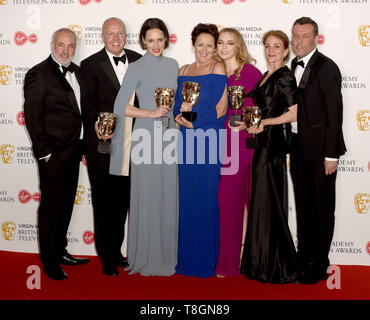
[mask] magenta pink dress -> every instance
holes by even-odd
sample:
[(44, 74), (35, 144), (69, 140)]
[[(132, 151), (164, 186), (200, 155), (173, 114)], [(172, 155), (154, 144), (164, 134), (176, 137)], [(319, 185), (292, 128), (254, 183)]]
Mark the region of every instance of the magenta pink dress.
[[(227, 131), (227, 148), (225, 152), (224, 162), (218, 190), (219, 204), (220, 230), (220, 237), (219, 256), (216, 271), (216, 273), (226, 276), (233, 276), (240, 275), (240, 259), (243, 229), (244, 210), (246, 206), (249, 212), (249, 205), (251, 189), (252, 165), (252, 161), (254, 153), (254, 149), (246, 149), (246, 139), (252, 136), (245, 130), (241, 131), (236, 136), (235, 145), (238, 152), (231, 152), (231, 131), (228, 125), (230, 115), (235, 113), (235, 110), (228, 109), (227, 118), (225, 122), (225, 127)], [(252, 90), (262, 75), (260, 71), (250, 64), (245, 64), (237, 80), (235, 73), (228, 78), (228, 86), (240, 85), (245, 87), (247, 93)], [(246, 98), (243, 106), (254, 106), (252, 98)], [(239, 109), (237, 113), (241, 115), (243, 110)]]

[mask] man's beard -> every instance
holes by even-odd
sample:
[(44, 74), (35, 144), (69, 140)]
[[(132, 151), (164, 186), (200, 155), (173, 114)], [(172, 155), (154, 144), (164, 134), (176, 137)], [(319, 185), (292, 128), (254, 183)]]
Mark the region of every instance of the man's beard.
[(74, 55), (69, 57), (68, 60), (63, 59), (63, 60), (56, 54), (54, 50), (53, 49), (52, 54), (54, 59), (59, 63), (64, 66), (68, 66), (72, 61), (74, 57)]

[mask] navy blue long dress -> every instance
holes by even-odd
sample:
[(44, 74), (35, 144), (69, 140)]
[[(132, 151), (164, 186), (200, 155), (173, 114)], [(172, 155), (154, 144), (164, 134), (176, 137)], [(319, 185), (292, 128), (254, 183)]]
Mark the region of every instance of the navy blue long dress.
[(207, 277), (214, 276), (218, 258), (219, 246), (218, 184), (220, 178), (221, 162), (223, 158), (224, 140), (224, 123), (226, 115), (217, 120), (216, 106), (222, 96), (227, 84), (227, 76), (212, 73), (199, 76), (179, 76), (174, 115), (179, 114), (181, 105), (184, 100), (182, 96), (182, 87), (184, 81), (197, 81), (201, 86), (199, 98), (193, 109), (197, 114), (197, 119), (193, 123), (194, 129), (181, 128), (178, 141), (179, 202), (179, 235), (177, 273), (189, 276)]

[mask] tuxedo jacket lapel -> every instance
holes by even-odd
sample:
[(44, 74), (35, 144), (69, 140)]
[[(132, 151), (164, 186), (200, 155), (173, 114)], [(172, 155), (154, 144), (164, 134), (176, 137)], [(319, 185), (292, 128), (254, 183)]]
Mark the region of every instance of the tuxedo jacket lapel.
[[(75, 94), (73, 89), (61, 71), (60, 72), (59, 66), (53, 59), (50, 54), (48, 60), (51, 66), (55, 72), (56, 76), (59, 80), (66, 91), (68, 97), (72, 107), (75, 112), (80, 115), (81, 113), (80, 109), (77, 102)], [(76, 70), (75, 75), (77, 79), (79, 83), (79, 79), (77, 74), (77, 70), (78, 66), (74, 65)]]
[(117, 91), (118, 92), (120, 88), (120, 84), (117, 77), (110, 60), (104, 48), (101, 52), (102, 54), (102, 58), (100, 62), (100, 65)]
[(304, 89), (306, 86), (308, 82), (311, 71), (319, 55), (318, 51), (317, 49), (305, 67), (305, 69), (300, 81), (298, 88), (300, 89)]
[[(74, 111), (80, 115), (81, 115), (81, 111), (78, 105), (78, 103), (73, 89), (71, 87), (71, 91), (70, 89), (67, 94), (71, 103), (71, 104), (73, 107)], [(67, 81), (68, 85), (70, 84)], [(77, 79), (77, 76), (76, 77)]]
[(130, 50), (125, 49), (125, 51), (127, 58), (128, 62), (131, 63), (137, 60), (137, 58), (136, 60), (133, 54), (132, 54)]
[(296, 56), (291, 62), (291, 70), (293, 74), (295, 73), (296, 65), (297, 64), (295, 64), (298, 59)]

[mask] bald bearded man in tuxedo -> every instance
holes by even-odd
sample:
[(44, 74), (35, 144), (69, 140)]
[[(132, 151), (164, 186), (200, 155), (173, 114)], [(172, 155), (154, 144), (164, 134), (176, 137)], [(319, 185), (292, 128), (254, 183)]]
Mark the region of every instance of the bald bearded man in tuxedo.
[(124, 229), (130, 197), (130, 176), (114, 176), (109, 174), (109, 168), (110, 156), (107, 150), (98, 149), (98, 145), (105, 139), (96, 131), (95, 124), (100, 112), (107, 112), (112, 113), (115, 100), (119, 90), (128, 65), (141, 57), (137, 52), (124, 48), (127, 36), (125, 25), (120, 18), (111, 17), (104, 21), (102, 28), (102, 37), (105, 47), (81, 62), (81, 81), (85, 152), (91, 189), (94, 219), (95, 244), (97, 253), (101, 261), (103, 274), (110, 276), (118, 275), (117, 265), (123, 267), (127, 266), (127, 261), (123, 256), (121, 250), (124, 238)]

